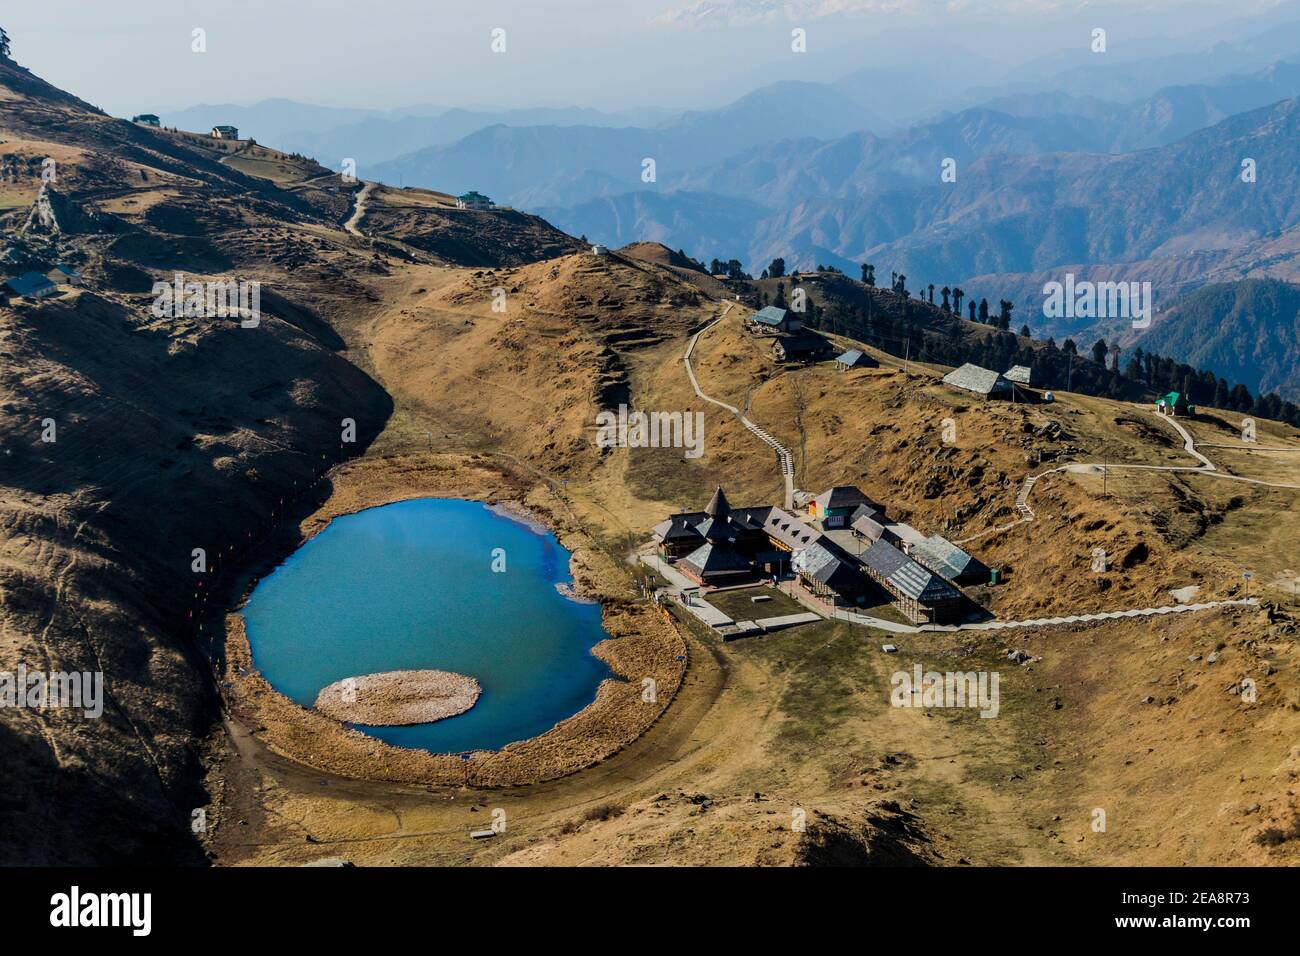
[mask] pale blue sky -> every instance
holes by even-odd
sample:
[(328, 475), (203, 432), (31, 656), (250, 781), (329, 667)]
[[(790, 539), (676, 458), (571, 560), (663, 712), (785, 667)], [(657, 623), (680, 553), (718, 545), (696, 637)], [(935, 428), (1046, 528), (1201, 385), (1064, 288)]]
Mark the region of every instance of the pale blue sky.
[[(1243, 20), (1278, 6), (1279, 0), (1133, 0), (1105, 4), (1086, 0), (366, 0), (221, 0), (6, 0), (0, 21), (12, 37), (15, 58), (36, 73), (117, 115), (174, 109), (202, 102), (251, 102), (275, 96), (331, 105), (391, 108), (417, 103), (469, 106), (577, 105), (611, 109), (648, 105), (710, 108), (776, 79), (830, 80), (858, 68), (932, 56), (937, 70), (960, 69), (964, 63), (1014, 64), (1085, 46), (1090, 26), (1107, 27), (1115, 56), (1155, 55), (1181, 35), (1197, 33), (1199, 42), (1248, 30)], [(808, 54), (791, 55), (790, 31), (794, 25), (808, 30)], [(507, 53), (495, 56), (489, 49), (491, 29), (506, 28)], [(191, 53), (191, 30), (207, 30), (208, 53)]]

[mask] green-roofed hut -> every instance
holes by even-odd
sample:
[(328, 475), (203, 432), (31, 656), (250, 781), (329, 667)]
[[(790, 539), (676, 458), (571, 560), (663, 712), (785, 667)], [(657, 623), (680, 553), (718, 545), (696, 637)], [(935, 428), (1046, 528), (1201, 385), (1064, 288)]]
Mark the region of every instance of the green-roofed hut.
[(1195, 413), (1194, 406), (1190, 405), (1185, 396), (1175, 390), (1158, 397), (1155, 404), (1158, 413), (1172, 416), (1185, 415), (1191, 415)]
[(491, 209), (493, 205), (492, 199), (476, 191), (471, 191), (457, 197), (456, 203), (458, 208), (463, 209)]

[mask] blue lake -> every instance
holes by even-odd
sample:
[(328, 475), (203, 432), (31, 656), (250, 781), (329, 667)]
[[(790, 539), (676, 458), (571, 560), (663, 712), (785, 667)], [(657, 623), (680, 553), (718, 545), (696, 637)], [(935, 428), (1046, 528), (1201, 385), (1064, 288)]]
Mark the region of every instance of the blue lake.
[[(484, 503), (451, 499), (419, 499), (396, 503), (337, 518), (258, 584), (243, 611), (255, 665), (274, 688), (301, 705), (312, 706), (321, 688), (346, 677), (393, 670), (440, 669), (475, 677), (483, 693), (469, 712), (430, 724), (356, 729), (398, 746), (448, 753), (499, 747), (540, 734), (592, 703), (600, 681), (612, 673), (589, 651), (604, 638), (599, 605), (575, 602), (557, 591), (557, 584), (570, 583), (569, 554), (553, 536), (492, 512)], [(506, 571), (493, 572), (493, 552), (497, 547), (505, 551)]]

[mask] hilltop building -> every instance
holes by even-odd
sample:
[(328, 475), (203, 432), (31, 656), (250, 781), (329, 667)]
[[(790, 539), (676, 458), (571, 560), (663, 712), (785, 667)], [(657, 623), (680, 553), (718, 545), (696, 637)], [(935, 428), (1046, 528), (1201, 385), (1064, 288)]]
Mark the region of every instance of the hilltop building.
[(947, 374), (943, 379), (943, 383), (989, 398), (1012, 398), (1014, 393), (1014, 386), (1002, 375), (992, 370), (983, 368), (967, 362), (959, 368)]
[(46, 274), (52, 282), (65, 284), (75, 286), (80, 284), (82, 278), (79, 272), (72, 268), (64, 264), (60, 263), (55, 266), (53, 270)]
[(6, 281), (3, 286), (9, 289), (12, 293), (24, 298), (39, 299), (54, 295), (57, 291), (57, 286), (46, 276), (38, 272), (32, 271)]
[(752, 333), (770, 335), (786, 333), (786, 334), (799, 332), (803, 327), (802, 321), (797, 314), (793, 313), (786, 309), (774, 306), (768, 306), (748, 317), (745, 324)]
[(679, 512), (654, 527), (653, 534), (660, 556), (669, 561), (676, 560), (681, 573), (705, 586), (725, 586), (725, 582), (738, 583), (755, 580), (763, 573), (776, 573), (787, 558), (772, 552), (764, 526), (774, 508), (752, 508), (732, 509), (722, 489), (718, 488), (703, 512)]
[(977, 559), (943, 537), (935, 535), (920, 543), (911, 545), (908, 550), (909, 556), (951, 582), (962, 586), (986, 584), (990, 582), (990, 569)]
[(830, 342), (819, 334), (806, 328), (792, 334), (781, 334), (776, 337), (772, 345), (773, 354), (777, 361), (795, 363), (810, 363), (828, 357), (833, 350)]
[(695, 525), (706, 517), (703, 512), (691, 512), (672, 515), (654, 527), (653, 534), (659, 556), (670, 561), (687, 555), (703, 544), (703, 536), (696, 530)]
[(879, 368), (879, 363), (873, 358), (857, 348), (845, 352), (836, 358), (836, 370), (845, 371), (855, 368)]
[(456, 204), (459, 209), (473, 209), (477, 210), (486, 209), (492, 209), (493, 203), (490, 198), (476, 191), (470, 191), (457, 197)]
[(822, 537), (794, 555), (791, 566), (799, 583), (815, 597), (832, 606), (854, 606), (863, 604), (872, 588), (860, 565), (849, 555), (828, 539)]
[(239, 140), (239, 132), (236, 127), (228, 125), (219, 125), (213, 127), (211, 133), (212, 138), (227, 140)]
[(810, 518), (821, 521), (823, 528), (829, 529), (834, 528), (847, 527), (858, 513), (883, 517), (884, 507), (873, 501), (855, 486), (836, 486), (812, 498), (808, 504), (808, 514)]
[(1195, 415), (1195, 409), (1181, 393), (1172, 391), (1164, 395), (1157, 397), (1155, 405), (1158, 413), (1175, 417), (1179, 415)]
[(155, 127), (161, 127), (160, 118), (154, 114), (138, 114), (132, 118), (132, 122), (139, 124)]
[(896, 547), (903, 548), (902, 539), (886, 520), (882, 513), (873, 512), (865, 508), (855, 509), (849, 524), (850, 530), (861, 538), (872, 543), (882, 540)]
[(1031, 367), (1016, 365), (1007, 370), (1003, 375), (1011, 383), (1032, 387), (1037, 385), (1036, 377)]
[(757, 579), (751, 564), (741, 554), (724, 544), (707, 541), (678, 562), (678, 569), (700, 584), (716, 587), (722, 587), (751, 582)]
[(593, 244), (591, 247), (591, 253), (597, 256), (602, 257), (608, 256), (610, 250), (606, 246), (599, 244)]
[(959, 619), (961, 615), (962, 595), (953, 585), (914, 560), (902, 551), (883, 541), (878, 541), (863, 553), (859, 558), (868, 576), (886, 589), (893, 598), (895, 606), (911, 621), (917, 624), (944, 623)]

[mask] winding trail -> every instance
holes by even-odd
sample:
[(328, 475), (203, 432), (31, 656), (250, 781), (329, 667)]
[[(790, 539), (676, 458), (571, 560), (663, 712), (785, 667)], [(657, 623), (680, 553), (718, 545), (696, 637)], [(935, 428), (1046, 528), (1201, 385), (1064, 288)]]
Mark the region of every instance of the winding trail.
[[(1213, 462), (1197, 449), (1197, 444), (1188, 430), (1173, 417), (1153, 412), (1161, 421), (1172, 426), (1183, 439), (1183, 450), (1201, 462), (1199, 466), (1162, 466), (1127, 463), (1099, 462), (1079, 462), (1058, 466), (1027, 477), (1017, 495), (1016, 508), (1022, 517), (955, 541), (959, 546), (993, 534), (1009, 530), (1019, 525), (1032, 523), (1036, 516), (1029, 502), (1029, 497), (1037, 480), (1052, 474), (1066, 472), (1081, 474), (1093, 474), (1110, 469), (1194, 473), (1227, 480), (1273, 488), (1300, 490), (1300, 484), (1278, 483), (1220, 472)], [(1300, 452), (1300, 448), (1219, 444), (1206, 444), (1202, 447), (1222, 447), (1247, 451)]]
[(346, 231), (360, 238), (365, 238), (358, 225), (365, 213), (367, 200), (374, 186), (373, 182), (364, 182), (362, 188), (356, 195), (353, 214), (344, 225)]
[(691, 364), (691, 358), (699, 336), (723, 321), (735, 302), (727, 302), (721, 314), (714, 320), (695, 333), (691, 338), (683, 358), (686, 370), (694, 391), (697, 396), (730, 412), (737, 417), (746, 428), (776, 452), (778, 460), (778, 467), (785, 486), (785, 509), (789, 510), (794, 507), (794, 472), (792, 454), (776, 441), (774, 437), (751, 420), (738, 408), (708, 395), (702, 391)]
[[(893, 633), (913, 634), (930, 632), (995, 631), (1077, 624), (1098, 621), (1187, 613), (1231, 607), (1258, 606), (1259, 598), (1250, 598), (1130, 609), (1010, 621), (995, 620), (951, 625), (908, 625), (843, 610), (833, 611), (832, 618)], [(1092, 474), (1109, 469), (1141, 470), (1192, 473), (1267, 487), (1300, 490), (1300, 485), (1265, 481), (1221, 472), (1211, 460), (1199, 451), (1191, 433), (1175, 418), (1152, 412), (1177, 431), (1183, 440), (1183, 450), (1201, 463), (1197, 466), (1166, 466), (1103, 462), (1079, 462), (1062, 465), (1026, 477), (1017, 495), (1016, 506), (1020, 518), (953, 542), (960, 545), (1034, 521), (1036, 516), (1030, 503), (1033, 488), (1042, 477), (1063, 472)], [(703, 393), (690, 362), (698, 339), (724, 319), (735, 303), (728, 302), (719, 316), (692, 335), (683, 359), (691, 384), (697, 396), (732, 413), (753, 433), (777, 452), (780, 470), (786, 487), (785, 509), (792, 509), (794, 493), (792, 456), (771, 435), (753, 422), (738, 408)], [(1250, 451), (1300, 451), (1296, 448), (1208, 445), (1205, 447), (1227, 447)]]

